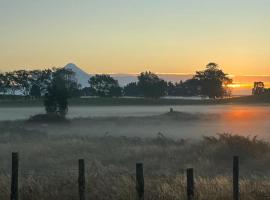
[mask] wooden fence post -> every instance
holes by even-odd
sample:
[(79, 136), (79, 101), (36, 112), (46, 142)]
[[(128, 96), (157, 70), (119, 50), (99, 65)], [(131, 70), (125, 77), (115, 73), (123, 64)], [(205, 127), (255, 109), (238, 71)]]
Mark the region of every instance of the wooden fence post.
[(85, 166), (84, 159), (79, 159), (79, 171), (78, 182), (79, 196), (79, 200), (85, 200)]
[(144, 179), (143, 168), (143, 164), (141, 163), (137, 163), (136, 166), (136, 188), (138, 196), (138, 200), (144, 200)]
[(187, 168), (187, 199), (189, 200), (193, 200), (194, 198), (194, 173), (193, 168), (189, 168), (188, 170)]
[(233, 200), (239, 200), (239, 158), (238, 156), (234, 156), (233, 159)]
[(19, 196), (18, 198), (18, 178), (19, 162), (19, 157), (18, 153), (14, 153), (13, 151), (12, 156), (12, 166), (11, 183), (11, 188), (10, 199), (13, 200), (18, 200)]

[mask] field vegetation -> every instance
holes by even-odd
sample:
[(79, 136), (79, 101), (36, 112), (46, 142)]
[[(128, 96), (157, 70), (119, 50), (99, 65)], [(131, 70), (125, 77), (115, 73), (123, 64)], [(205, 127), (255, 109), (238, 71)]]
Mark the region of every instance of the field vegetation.
[[(0, 157), (1, 161), (0, 172), (0, 199), (9, 199), (10, 183), (10, 174), (11, 152), (18, 151), (20, 155), (20, 193), (21, 199), (42, 199), (46, 200), (67, 199), (77, 199), (77, 191), (78, 158), (84, 158), (86, 162), (87, 180), (87, 198), (107, 200), (112, 199), (136, 199), (135, 186), (135, 163), (144, 162), (145, 174), (146, 199), (177, 199), (185, 199), (185, 169), (191, 167), (195, 169), (196, 199), (231, 199), (232, 191), (232, 156), (240, 155), (241, 194), (241, 199), (263, 199), (270, 194), (270, 172), (269, 168), (270, 162), (270, 144), (266, 141), (253, 137), (246, 137), (228, 134), (219, 134), (214, 137), (204, 137), (199, 140), (170, 138), (161, 133), (157, 133), (156, 137), (143, 137), (114, 136), (109, 133), (99, 133), (98, 137), (90, 134), (92, 130), (84, 130), (77, 133), (66, 133), (67, 127), (75, 123), (71, 120), (68, 125), (52, 124), (25, 121), (0, 123)], [(55, 126), (54, 131), (62, 132), (62, 134), (48, 132), (46, 128)], [(186, 116), (186, 120), (191, 116)]]

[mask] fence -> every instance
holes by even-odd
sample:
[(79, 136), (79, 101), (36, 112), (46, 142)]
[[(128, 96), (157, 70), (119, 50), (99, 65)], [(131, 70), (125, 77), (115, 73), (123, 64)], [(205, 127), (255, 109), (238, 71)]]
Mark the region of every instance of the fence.
[[(19, 200), (19, 157), (18, 153), (12, 153), (12, 160), (11, 183), (11, 187), (10, 200)], [(86, 190), (85, 168), (85, 164), (84, 159), (79, 159), (78, 162), (78, 200), (85, 200), (86, 198), (85, 194)], [(233, 157), (232, 178), (232, 187), (233, 191), (232, 200), (240, 200), (239, 185), (239, 159), (238, 155)], [(136, 184), (137, 200), (144, 200), (145, 192), (144, 187), (145, 189), (144, 178), (144, 172), (143, 163), (136, 163)], [(194, 168), (190, 168), (186, 170), (186, 196), (187, 200), (195, 200), (195, 191), (196, 191), (194, 175)]]

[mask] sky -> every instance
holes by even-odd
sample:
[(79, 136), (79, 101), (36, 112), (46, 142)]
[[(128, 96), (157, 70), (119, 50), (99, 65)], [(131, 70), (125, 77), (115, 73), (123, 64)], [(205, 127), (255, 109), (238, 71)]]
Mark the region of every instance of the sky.
[(136, 73), (148, 70), (158, 73), (193, 73), (197, 70), (202, 69), (209, 62), (217, 62), (226, 73), (237, 75), (270, 75), (270, 0), (264, 0), (119, 0), (4, 0), (0, 0), (0, 71), (6, 71), (21, 68), (33, 69), (38, 68), (59, 67), (71, 62), (75, 63), (90, 73)]

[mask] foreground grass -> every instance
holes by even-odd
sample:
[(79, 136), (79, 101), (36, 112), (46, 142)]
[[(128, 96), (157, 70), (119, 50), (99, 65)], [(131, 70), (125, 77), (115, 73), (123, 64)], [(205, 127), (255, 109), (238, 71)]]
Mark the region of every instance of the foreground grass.
[(77, 163), (79, 158), (84, 158), (86, 162), (87, 180), (87, 199), (117, 200), (136, 199), (135, 186), (135, 162), (143, 162), (145, 169), (145, 190), (146, 199), (154, 200), (179, 200), (185, 199), (185, 169), (192, 166), (195, 170), (196, 182), (196, 199), (206, 200), (213, 199), (220, 200), (231, 199), (232, 193), (232, 155), (240, 155), (241, 187), (241, 199), (254, 200), (262, 199), (270, 193), (270, 167), (270, 147), (268, 142), (254, 138), (222, 134), (215, 137), (205, 137), (198, 141), (168, 138), (159, 132), (156, 138), (116, 137), (106, 134), (99, 137), (90, 137), (86, 135), (52, 135), (45, 132), (34, 132), (29, 129), (9, 129), (1, 129), (0, 140), (0, 200), (9, 199), (10, 179), (10, 153), (17, 150), (20, 154), (20, 195), (22, 200), (35, 199), (51, 200), (62, 199), (77, 199)]
[[(78, 199), (76, 180), (76, 177), (71, 175), (64, 177), (47, 176), (41, 177), (36, 177), (30, 176), (21, 178), (20, 181), (22, 182), (20, 192), (21, 199), (26, 200), (41, 200), (58, 200), (63, 199), (67, 200)], [(102, 199), (115, 200), (136, 200), (135, 181), (134, 176), (112, 176), (109, 174), (97, 173), (86, 176), (86, 199), (93, 199), (97, 200)], [(145, 200), (186, 200), (186, 184), (184, 176), (177, 176), (175, 177), (146, 177), (145, 182)], [(195, 199), (206, 200), (228, 200), (232, 199), (231, 178), (220, 176), (212, 179), (198, 178), (195, 180), (196, 184), (196, 195)], [(270, 185), (268, 181), (260, 181), (242, 180), (240, 183), (241, 192), (240, 199), (247, 200), (262, 200), (266, 199), (270, 191), (269, 187)], [(1, 190), (0, 198), (4, 200), (9, 198), (9, 188), (6, 183), (9, 181), (9, 177), (5, 176), (0, 176), (1, 180), (0, 182)]]

